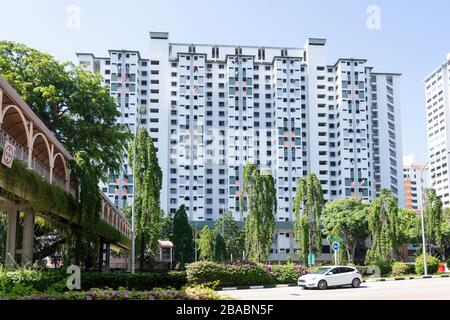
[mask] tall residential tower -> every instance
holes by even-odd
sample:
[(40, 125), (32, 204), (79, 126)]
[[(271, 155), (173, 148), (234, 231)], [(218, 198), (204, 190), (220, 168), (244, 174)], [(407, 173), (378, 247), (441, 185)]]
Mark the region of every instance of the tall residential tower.
[(427, 119), (428, 147), (428, 154), (430, 162), (429, 170), (431, 187), (436, 189), (437, 194), (443, 202), (444, 207), (450, 207), (449, 172), (448, 168), (449, 164), (450, 122), (450, 52), (445, 62), (432, 72), (425, 80), (426, 105)]

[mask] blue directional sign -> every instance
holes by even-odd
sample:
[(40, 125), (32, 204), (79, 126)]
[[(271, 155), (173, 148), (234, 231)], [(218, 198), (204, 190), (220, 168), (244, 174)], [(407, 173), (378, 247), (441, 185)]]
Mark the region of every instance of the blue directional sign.
[(340, 244), (338, 242), (334, 242), (332, 246), (332, 249), (336, 252), (338, 252), (340, 248)]

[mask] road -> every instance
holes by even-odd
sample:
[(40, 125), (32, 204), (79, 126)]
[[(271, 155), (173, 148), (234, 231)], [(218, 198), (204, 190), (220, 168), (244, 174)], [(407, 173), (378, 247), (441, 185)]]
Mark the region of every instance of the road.
[(258, 289), (227, 291), (223, 291), (221, 294), (231, 296), (239, 300), (450, 300), (450, 278), (435, 278), (431, 279), (404, 280), (381, 282), (370, 282), (362, 283), (360, 288), (346, 288), (328, 289), (323, 291), (319, 290), (304, 290), (299, 287), (286, 287), (266, 289)]

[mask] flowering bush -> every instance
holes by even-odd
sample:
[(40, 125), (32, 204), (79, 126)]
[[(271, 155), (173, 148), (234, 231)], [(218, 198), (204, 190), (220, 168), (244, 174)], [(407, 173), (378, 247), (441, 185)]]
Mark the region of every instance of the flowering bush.
[(188, 283), (195, 283), (193, 284), (205, 283), (217, 280), (220, 287), (275, 284), (290, 283), (296, 283), (299, 276), (307, 273), (306, 269), (298, 265), (274, 265), (270, 266), (266, 265), (249, 263), (239, 264), (223, 264), (207, 261), (202, 261), (189, 264), (186, 269)]
[(14, 297), (23, 300), (90, 300), (94, 301), (115, 300), (212, 300), (231, 299), (228, 297), (223, 297), (217, 294), (213, 289), (202, 286), (195, 286), (193, 287), (189, 287), (182, 290), (168, 290), (160, 289), (148, 291), (129, 291), (124, 289), (118, 290), (113, 290), (107, 289), (103, 290), (99, 289), (92, 289), (88, 291), (74, 291), (56, 294), (38, 294), (22, 297)]

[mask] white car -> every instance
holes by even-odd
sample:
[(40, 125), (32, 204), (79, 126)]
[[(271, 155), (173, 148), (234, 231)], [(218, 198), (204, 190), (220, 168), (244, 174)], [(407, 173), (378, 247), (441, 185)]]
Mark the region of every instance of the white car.
[(350, 266), (327, 266), (325, 267), (320, 267), (315, 271), (309, 274), (299, 277), (298, 282), (298, 286), (302, 287), (306, 289), (311, 288), (318, 288), (322, 290), (326, 289), (329, 287), (347, 286), (350, 285), (355, 288), (359, 287), (362, 281), (362, 276), (360, 272), (355, 268)]

